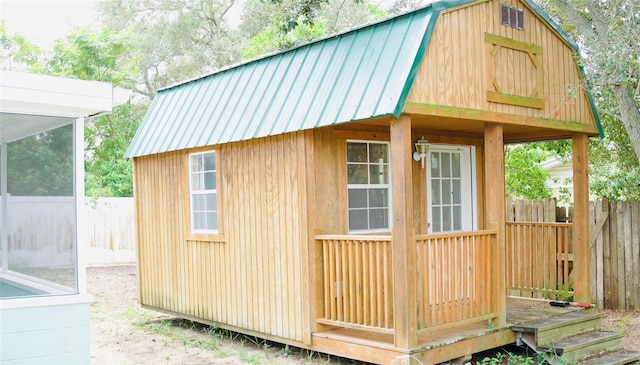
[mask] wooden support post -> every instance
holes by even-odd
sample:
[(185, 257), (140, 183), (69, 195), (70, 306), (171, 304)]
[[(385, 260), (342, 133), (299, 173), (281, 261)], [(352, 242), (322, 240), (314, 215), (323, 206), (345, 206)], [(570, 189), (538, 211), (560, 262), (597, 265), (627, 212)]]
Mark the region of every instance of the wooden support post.
[(416, 247), (414, 227), (413, 207), (412, 164), (413, 141), (411, 139), (411, 117), (402, 114), (398, 120), (392, 120), (390, 124), (391, 154), (391, 177), (393, 226), (392, 230), (393, 246), (393, 292), (394, 338), (395, 346), (401, 348), (413, 348), (417, 346), (417, 326)]
[(591, 303), (590, 274), (590, 253), (589, 240), (590, 236), (589, 231), (590, 227), (589, 220), (589, 198), (588, 175), (588, 137), (584, 134), (575, 134), (572, 139), (573, 145), (573, 177), (574, 199), (573, 241), (574, 259), (573, 273), (574, 297), (574, 302)]
[(484, 135), (485, 149), (485, 190), (486, 220), (487, 228), (497, 228), (496, 243), (492, 245), (490, 278), (491, 292), (491, 311), (499, 315), (490, 322), (494, 327), (501, 327), (506, 325), (506, 279), (505, 224), (505, 202), (504, 155), (503, 126), (495, 124), (485, 124)]

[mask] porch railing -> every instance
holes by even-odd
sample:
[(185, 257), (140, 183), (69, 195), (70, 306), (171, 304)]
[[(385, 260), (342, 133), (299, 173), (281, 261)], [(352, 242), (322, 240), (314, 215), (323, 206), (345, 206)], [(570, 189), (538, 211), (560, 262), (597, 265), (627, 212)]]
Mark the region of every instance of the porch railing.
[(495, 242), (497, 232), (493, 230), (417, 236), (418, 278), (417, 282), (418, 296), (418, 328), (420, 332), (426, 332), (471, 322), (479, 321), (496, 317), (492, 314), (489, 300), (491, 292), (490, 264), (492, 266), (491, 247)]
[(318, 320), (319, 323), (347, 327), (362, 327), (383, 332), (391, 332), (393, 327), (392, 266), (391, 236), (347, 236), (315, 236), (322, 244), (324, 292), (324, 318)]
[(564, 299), (563, 297), (571, 296), (573, 291), (571, 283), (570, 275), (573, 264), (573, 258), (571, 244), (571, 236), (572, 224), (568, 223), (526, 222), (506, 222), (507, 288), (513, 296), (536, 297), (550, 299)]
[[(490, 311), (490, 286), (491, 244), (496, 242), (496, 230), (416, 236), (417, 263), (418, 331), (425, 332), (495, 317)], [(382, 332), (393, 332), (392, 237), (383, 236), (319, 235), (315, 237), (322, 247), (324, 297), (322, 310), (318, 323), (341, 327), (360, 328)]]

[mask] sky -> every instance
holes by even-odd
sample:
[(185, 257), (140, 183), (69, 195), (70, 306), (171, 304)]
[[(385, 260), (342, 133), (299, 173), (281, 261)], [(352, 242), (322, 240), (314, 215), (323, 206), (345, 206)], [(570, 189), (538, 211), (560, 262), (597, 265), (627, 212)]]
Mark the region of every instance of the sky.
[(0, 17), (4, 22), (8, 33), (22, 35), (32, 42), (46, 49), (51, 49), (56, 39), (64, 38), (75, 28), (81, 26), (91, 26), (97, 23), (96, 0), (0, 0)]

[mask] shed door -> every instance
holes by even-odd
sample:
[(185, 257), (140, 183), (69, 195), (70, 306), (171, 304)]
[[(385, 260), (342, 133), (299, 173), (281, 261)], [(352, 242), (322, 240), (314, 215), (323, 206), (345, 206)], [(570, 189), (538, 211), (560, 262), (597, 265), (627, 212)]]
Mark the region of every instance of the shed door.
[(432, 145), (429, 151), (427, 174), (428, 189), (427, 200), (429, 233), (435, 233), (461, 231), (473, 231), (476, 227), (476, 210), (477, 206), (475, 188), (475, 147), (471, 146), (443, 145)]

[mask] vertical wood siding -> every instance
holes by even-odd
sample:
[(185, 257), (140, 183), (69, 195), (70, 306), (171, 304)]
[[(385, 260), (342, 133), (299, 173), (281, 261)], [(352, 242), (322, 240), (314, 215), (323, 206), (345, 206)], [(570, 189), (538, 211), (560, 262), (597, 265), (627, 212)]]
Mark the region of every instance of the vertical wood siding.
[[(499, 1), (490, 1), (442, 14), (439, 20), (407, 101), (503, 113), (527, 117), (546, 118), (589, 124), (593, 124), (593, 115), (580, 77), (573, 50), (522, 3), (517, 0), (506, 0), (502, 3), (525, 9), (525, 31), (501, 25), (499, 15)], [(503, 48), (496, 55), (493, 62), (489, 54), (491, 45), (485, 41), (485, 33), (491, 34), (542, 47), (543, 85), (537, 85), (536, 73), (527, 54)], [(487, 101), (487, 91), (493, 90), (493, 72), (505, 89), (517, 93), (527, 94), (536, 87), (544, 102), (543, 109), (496, 103)], [(575, 99), (568, 91), (569, 87), (577, 93)], [(491, 68), (491, 62), (496, 64)]]
[(218, 242), (188, 240), (187, 235), (189, 205), (188, 184), (188, 152), (182, 151), (136, 158), (135, 163), (139, 266), (140, 274), (140, 299), (142, 304), (202, 319), (297, 341), (303, 340), (303, 320), (309, 309), (303, 306), (303, 264), (307, 259), (301, 256), (307, 243), (307, 221), (302, 197), (306, 194), (304, 157), (298, 153), (304, 140), (302, 132), (279, 136), (230, 144), (218, 149), (218, 198), (221, 232), (224, 238)]

